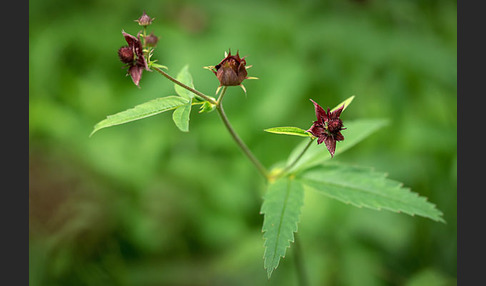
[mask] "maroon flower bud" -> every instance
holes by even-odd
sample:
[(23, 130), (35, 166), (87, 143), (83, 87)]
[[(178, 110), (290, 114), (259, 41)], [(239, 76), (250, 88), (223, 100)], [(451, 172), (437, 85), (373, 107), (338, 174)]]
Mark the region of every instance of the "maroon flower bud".
[(135, 21), (139, 23), (139, 25), (146, 27), (146, 26), (150, 25), (155, 18), (152, 18), (147, 15), (145, 11), (143, 11), (143, 13), (141, 17), (140, 17), (136, 20)]
[(212, 70), (217, 77), (220, 83), (220, 86), (234, 86), (241, 85), (242, 81), (247, 78), (246, 61), (244, 57), (240, 59), (238, 51), (236, 55), (231, 55), (231, 50), (228, 55), (217, 65), (213, 68), (216, 70)]
[(315, 107), (315, 111), (317, 119), (313, 124), (307, 131), (311, 133), (313, 136), (318, 138), (318, 144), (324, 142), (326, 146), (332, 157), (334, 156), (336, 144), (337, 141), (343, 141), (344, 137), (340, 131), (346, 129), (343, 126), (342, 120), (339, 117), (344, 107), (344, 105), (332, 112), (328, 107), (327, 112), (323, 110), (324, 109), (311, 99)]
[(157, 43), (159, 38), (153, 34), (153, 31), (151, 34), (145, 37), (145, 44), (150, 47), (156, 47)]
[(131, 77), (134, 83), (138, 86), (144, 69), (150, 71), (146, 60), (143, 53), (143, 48), (140, 40), (140, 36), (135, 37), (129, 34), (122, 31), (124, 37), (128, 44), (128, 46), (124, 46), (119, 49), (118, 52), (120, 59), (123, 63), (127, 64), (128, 69), (128, 73)]

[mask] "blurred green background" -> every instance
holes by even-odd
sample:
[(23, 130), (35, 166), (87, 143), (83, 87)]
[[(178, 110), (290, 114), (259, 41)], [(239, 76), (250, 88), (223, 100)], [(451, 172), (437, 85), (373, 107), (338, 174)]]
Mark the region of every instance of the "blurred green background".
[(29, 2), (29, 254), (29, 285), (297, 285), (292, 247), (269, 281), (263, 268), (262, 217), (259, 213), (265, 182), (230, 138), (216, 113), (199, 114), (193, 109), (189, 133), (182, 133), (175, 126), (169, 113), (102, 130), (89, 139), (93, 126), (107, 116), (154, 98), (175, 94), (173, 84), (155, 72), (144, 72), (140, 90), (132, 83), (117, 55), (117, 49), (126, 43), (120, 31), (136, 34), (140, 29), (135, 20), (145, 11), (155, 19), (149, 30), (161, 37), (154, 55), (174, 76), (188, 63), (196, 88), (212, 96), (218, 84), (216, 76), (201, 67), (218, 64), (227, 49), (246, 57), (250, 75), (260, 79), (245, 82), (247, 97), (239, 87), (229, 89), (225, 99), (225, 109), (232, 124), (263, 164), (269, 167), (285, 158), (304, 139), (265, 133), (262, 129), (278, 126), (297, 126), (307, 130), (315, 116), (310, 97), (325, 107), (332, 107), (353, 94), (357, 97), (341, 118), (345, 121), (363, 118), (389, 118), (390, 124), (347, 152), (335, 157), (334, 161), (373, 167), (429, 199), (444, 213), (445, 224), (418, 217), (353, 207), (307, 191), (298, 232), (310, 285), (456, 285), (457, 271), (457, 132), (457, 5), (456, 1), (319, 1), (315, 0), (261, 1), (194, 1), (35, 0)]

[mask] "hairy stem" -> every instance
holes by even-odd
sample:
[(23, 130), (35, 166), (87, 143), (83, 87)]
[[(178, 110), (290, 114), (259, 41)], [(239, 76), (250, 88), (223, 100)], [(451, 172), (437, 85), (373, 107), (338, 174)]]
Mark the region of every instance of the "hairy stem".
[(268, 180), (268, 172), (264, 166), (260, 162), (252, 153), (246, 145), (241, 139), (235, 131), (229, 121), (224, 111), (222, 103), (222, 99), (228, 87), (224, 86), (218, 99), (217, 103), (216, 108), (224, 124), (231, 135), (239, 147), (255, 166), (260, 173)]
[(213, 98), (209, 97), (201, 92), (182, 83), (168, 74), (164, 71), (157, 67), (153, 67), (154, 71), (155, 70), (176, 84), (192, 92), (200, 97), (205, 100), (208, 101), (213, 104), (216, 105), (217, 103)]

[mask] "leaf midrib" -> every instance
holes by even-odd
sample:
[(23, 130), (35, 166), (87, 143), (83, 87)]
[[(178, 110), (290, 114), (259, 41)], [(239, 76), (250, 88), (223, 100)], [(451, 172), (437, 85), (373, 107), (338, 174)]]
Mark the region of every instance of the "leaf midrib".
[(287, 205), (289, 195), (290, 191), (290, 185), (291, 181), (289, 180), (288, 180), (286, 189), (286, 193), (284, 201), (283, 209), (282, 209), (277, 232), (277, 237), (274, 250), (273, 252), (274, 252), (272, 259), (272, 265), (274, 265), (275, 257), (278, 256), (277, 253), (278, 243), (279, 243), (281, 227), (283, 222), (284, 215)]
[[(175, 107), (180, 106), (182, 105), (176, 104), (171, 106), (170, 106), (167, 108), (162, 109), (145, 113), (144, 112), (142, 116), (134, 116), (126, 117), (126, 119), (123, 119), (123, 122), (128, 122), (144, 118), (160, 113), (173, 109)], [(107, 119), (109, 119), (115, 116), (116, 115), (111, 115), (113, 116), (108, 116)], [(116, 125), (115, 123), (114, 125)]]
[[(410, 205), (402, 200), (400, 200), (395, 197), (391, 197), (380, 193), (376, 193), (365, 189), (360, 189), (354, 186), (346, 184), (339, 184), (331, 182), (325, 181), (319, 181), (315, 179), (305, 178), (305, 180), (301, 179), (299, 180), (305, 185), (306, 185), (306, 181), (310, 181), (318, 184), (319, 183), (323, 183), (339, 187), (346, 187), (350, 189), (365, 193), (370, 194), (376, 195), (384, 198), (399, 202), (404, 203), (407, 205)], [(386, 207), (385, 205), (384, 208)]]

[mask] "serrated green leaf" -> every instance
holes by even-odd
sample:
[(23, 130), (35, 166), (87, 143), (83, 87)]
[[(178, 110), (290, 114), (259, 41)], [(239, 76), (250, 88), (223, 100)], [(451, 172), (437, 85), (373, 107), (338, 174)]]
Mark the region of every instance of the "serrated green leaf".
[(281, 257), (285, 257), (286, 249), (290, 246), (290, 242), (294, 242), (294, 232), (297, 232), (297, 226), (303, 203), (304, 192), (302, 184), (292, 178), (287, 177), (283, 177), (268, 185), (268, 189), (265, 195), (261, 210), (261, 213), (264, 214), (264, 220), (262, 230), (264, 233), (263, 237), (265, 241), (264, 244), (265, 249), (264, 254), (264, 267), (267, 271), (268, 278), (270, 278), (273, 271), (277, 268)]
[(263, 130), (270, 133), (292, 135), (296, 136), (307, 137), (312, 136), (311, 134), (304, 130), (300, 128), (296, 127), (273, 127), (275, 128), (270, 128)]
[(377, 172), (370, 168), (332, 164), (322, 164), (303, 171), (297, 175), (296, 179), (306, 186), (334, 199), (359, 207), (365, 207), (378, 210), (383, 209), (396, 212), (402, 212), (411, 215), (417, 215), (437, 221), (444, 222), (442, 218), (442, 212), (437, 209), (434, 204), (428, 202), (426, 198), (420, 196), (416, 193), (412, 192), (408, 188), (404, 188), (401, 183), (387, 178), (386, 174)]
[[(382, 119), (360, 119), (362, 120), (348, 121), (344, 122), (344, 127), (348, 128), (342, 131), (341, 131), (345, 139), (346, 140), (337, 142), (336, 151), (334, 157), (344, 152), (355, 145), (360, 142), (373, 133), (388, 124), (388, 120)], [(290, 171), (295, 171), (321, 163), (331, 158), (326, 146), (323, 144), (318, 145), (317, 141), (311, 145), (303, 156), (299, 160)], [(287, 166), (296, 159), (308, 143), (307, 140), (297, 146), (291, 153), (287, 161)]]
[[(192, 88), (194, 88), (193, 80), (192, 76), (189, 72), (189, 66), (185, 65), (178, 74), (176, 78), (177, 80), (186, 85)], [(193, 98), (195, 94), (177, 84), (174, 84), (175, 90), (177, 94), (184, 98), (189, 100)]]
[(166, 97), (154, 99), (136, 106), (130, 109), (111, 115), (107, 116), (107, 118), (101, 121), (94, 126), (94, 129), (90, 135), (91, 136), (100, 129), (122, 124), (137, 120), (151, 116), (170, 110), (174, 109), (180, 106), (188, 103), (188, 100), (178, 96), (168, 96)]
[(345, 100), (334, 107), (331, 111), (332, 112), (336, 110), (342, 106), (344, 105), (343, 111), (349, 106), (355, 97), (354, 95), (350, 97)]
[(175, 124), (180, 130), (184, 132), (188, 132), (189, 130), (189, 125), (190, 115), (192, 104), (192, 99), (190, 102), (184, 105), (178, 107), (173, 113), (172, 117)]

